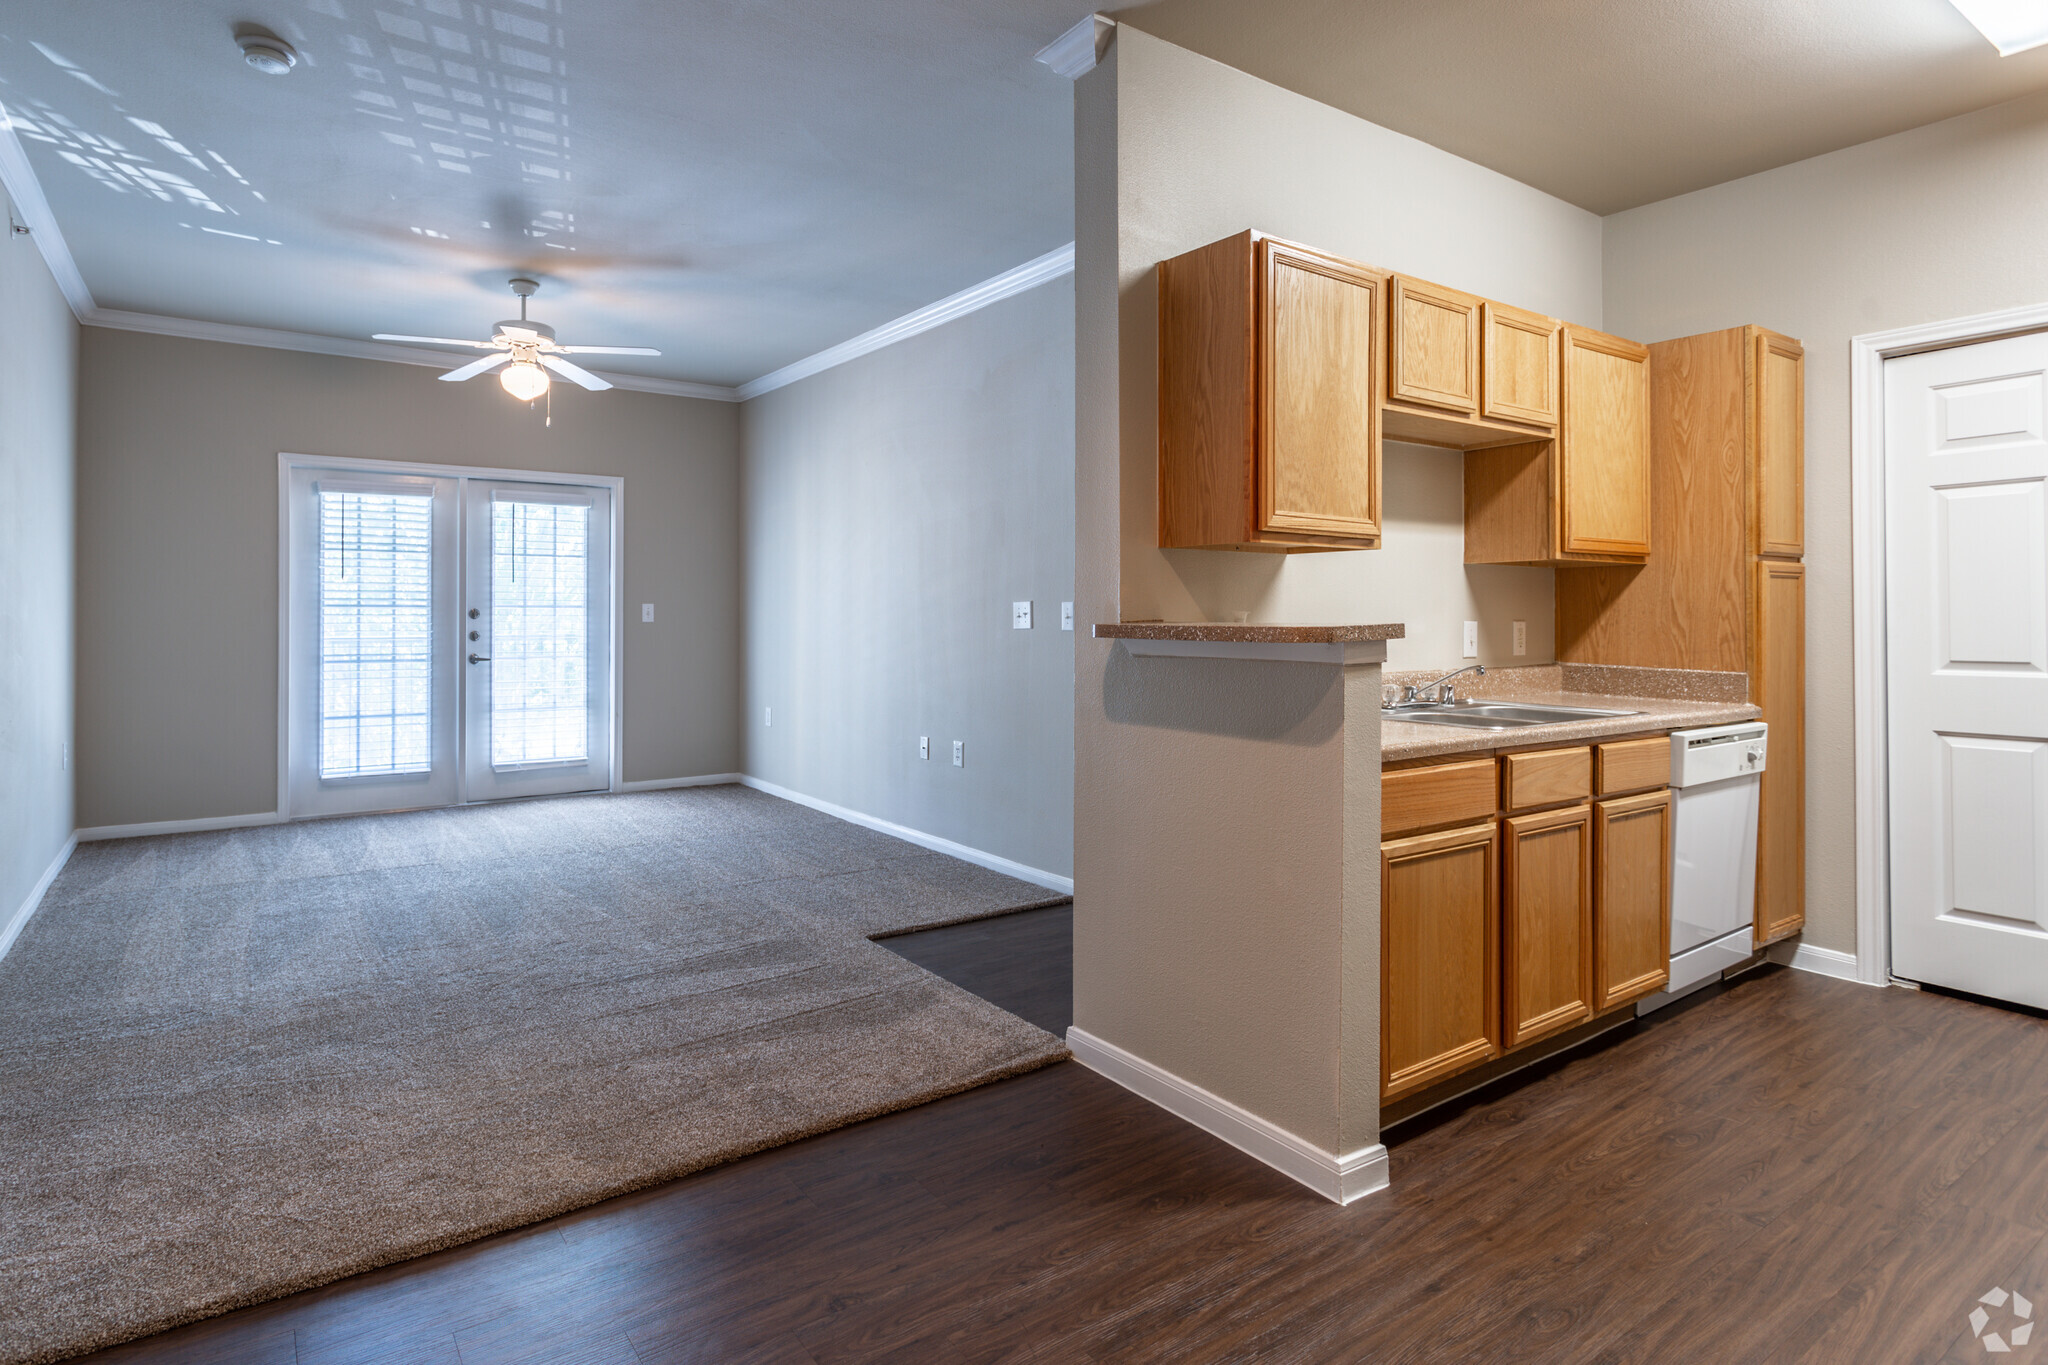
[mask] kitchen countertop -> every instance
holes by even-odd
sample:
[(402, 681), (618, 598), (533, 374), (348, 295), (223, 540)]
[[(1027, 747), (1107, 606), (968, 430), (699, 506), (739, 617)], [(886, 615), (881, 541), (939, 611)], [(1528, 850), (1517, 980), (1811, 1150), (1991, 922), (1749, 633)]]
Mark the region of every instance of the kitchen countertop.
[(1383, 766), (1415, 760), (1554, 746), (1581, 741), (1738, 722), (1761, 717), (1761, 709), (1748, 703), (1709, 702), (1564, 691), (1517, 691), (1511, 699), (1521, 704), (1628, 710), (1640, 714), (1595, 718), (1501, 730), (1469, 729), (1457, 726), (1402, 722), (1381, 717), (1381, 757)]
[(1273, 644), (1347, 644), (1405, 638), (1405, 625), (1397, 623), (1322, 625), (1194, 622), (1122, 622), (1095, 624), (1093, 633), (1097, 639), (1160, 640), (1212, 643)]

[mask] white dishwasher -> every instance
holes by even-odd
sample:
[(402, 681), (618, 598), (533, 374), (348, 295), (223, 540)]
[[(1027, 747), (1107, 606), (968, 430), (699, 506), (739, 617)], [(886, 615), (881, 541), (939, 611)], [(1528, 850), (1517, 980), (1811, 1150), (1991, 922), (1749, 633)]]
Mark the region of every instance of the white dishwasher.
[(1752, 956), (1760, 777), (1766, 766), (1767, 725), (1755, 721), (1672, 732), (1670, 784), (1674, 791), (1671, 908), (1671, 979), (1667, 988), (1638, 1002), (1638, 1016), (1719, 979), (1722, 972)]

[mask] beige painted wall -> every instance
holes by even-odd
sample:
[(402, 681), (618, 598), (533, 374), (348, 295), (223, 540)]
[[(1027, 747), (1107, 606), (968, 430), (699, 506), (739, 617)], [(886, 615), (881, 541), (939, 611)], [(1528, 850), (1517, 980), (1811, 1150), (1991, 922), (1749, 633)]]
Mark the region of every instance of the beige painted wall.
[[(620, 391), (592, 394), (558, 384), (551, 427), (488, 380), (450, 386), (422, 367), (86, 328), (81, 341), (78, 492), (78, 825), (89, 827), (267, 812), (277, 808), (277, 454), (284, 452), (623, 476), (624, 482), (624, 778), (639, 780), (736, 771), (740, 625), (737, 405)], [(656, 623), (641, 625), (637, 605), (655, 602)]]
[(1648, 342), (1746, 323), (1760, 324), (1802, 339), (1807, 351), (1806, 461), (1808, 810), (1806, 943), (1846, 952), (1855, 948), (1854, 779), (1848, 341), (1859, 334), (2048, 301), (2048, 254), (2042, 235), (2048, 212), (2048, 94), (2023, 99), (1610, 217), (1606, 221), (1606, 298), (1609, 329)]
[[(1189, 53), (1124, 24), (1101, 67), (1077, 83), (1077, 337), (1076, 566), (1079, 621), (1215, 618), (1242, 609), (1256, 620), (1407, 621), (1417, 638), (1389, 661), (1424, 666), (1456, 651), (1457, 620), (1428, 620), (1467, 593), (1511, 603), (1547, 646), (1551, 596), (1547, 570), (1465, 571), (1452, 529), (1459, 485), (1435, 453), (1390, 447), (1388, 509), (1400, 550), (1278, 558), (1155, 549), (1156, 261), (1251, 226), (1597, 326), (1601, 319), (1599, 220), (1493, 173)], [(1377, 1140), (1377, 865), (1357, 850), (1377, 841), (1377, 707), (1346, 706), (1342, 670), (1316, 665), (1144, 659), (1083, 634), (1076, 639), (1075, 1023), (1334, 1153)]]
[(0, 442), (0, 932), (5, 928), (70, 837), (73, 826), (73, 769), (64, 766), (73, 735), (74, 423), (79, 329), (30, 237), (7, 233), (0, 242)]

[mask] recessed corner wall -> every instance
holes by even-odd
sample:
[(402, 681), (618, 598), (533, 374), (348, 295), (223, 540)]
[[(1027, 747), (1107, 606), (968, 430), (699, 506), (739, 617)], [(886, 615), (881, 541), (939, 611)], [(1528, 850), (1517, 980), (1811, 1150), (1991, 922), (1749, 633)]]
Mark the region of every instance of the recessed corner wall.
[[(616, 390), (595, 395), (557, 384), (551, 426), (488, 379), (449, 386), (431, 368), (86, 327), (81, 339), (78, 494), (78, 820), (83, 828), (272, 812), (277, 807), (277, 454), (285, 452), (624, 477), (624, 780), (635, 781), (735, 772), (740, 665), (737, 405)], [(656, 603), (656, 623), (641, 624), (637, 603)]]
[[(1063, 877), (1072, 872), (1072, 640), (1060, 627), (1061, 602), (1073, 599), (1073, 280), (1067, 275), (744, 404), (747, 685), (745, 771), (778, 786)], [(1033, 627), (1013, 629), (1011, 604), (1033, 603)], [(951, 763), (953, 742), (964, 743), (964, 766)], [(920, 736), (931, 739), (930, 759), (918, 755)]]
[(73, 740), (74, 436), (78, 327), (30, 237), (9, 234), (0, 240), (0, 464), (0, 949), (12, 918), (36, 889), (70, 839), (73, 828), (73, 775), (66, 752)]

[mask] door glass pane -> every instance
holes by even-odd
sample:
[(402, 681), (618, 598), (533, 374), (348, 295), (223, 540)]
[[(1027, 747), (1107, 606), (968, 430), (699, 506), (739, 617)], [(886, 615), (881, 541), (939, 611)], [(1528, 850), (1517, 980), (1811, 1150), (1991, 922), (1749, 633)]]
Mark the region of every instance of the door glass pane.
[(494, 768), (588, 760), (589, 713), (588, 638), (589, 627), (588, 560), (589, 506), (499, 500), (491, 505), (491, 668), (490, 743)]
[(322, 490), (319, 495), (320, 776), (324, 779), (425, 772), (431, 768), (432, 582), (431, 547), (432, 496)]

